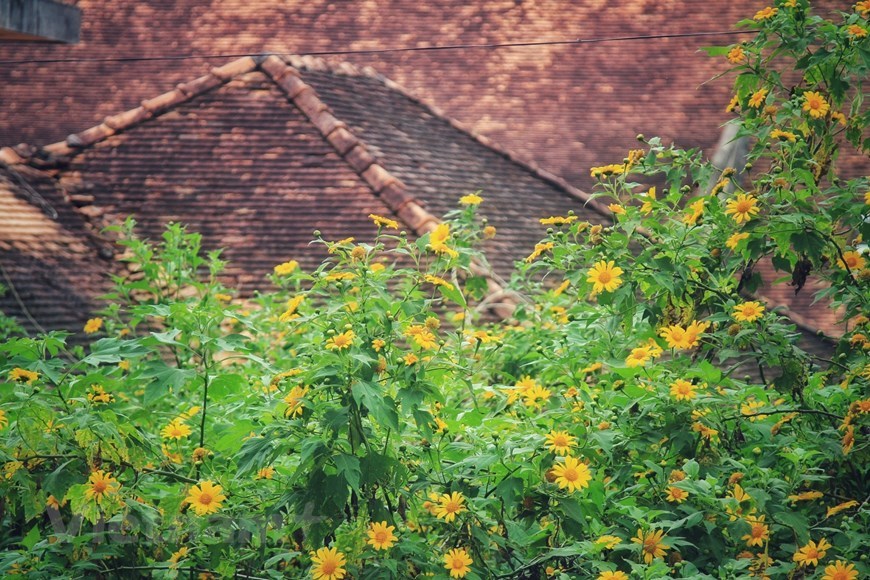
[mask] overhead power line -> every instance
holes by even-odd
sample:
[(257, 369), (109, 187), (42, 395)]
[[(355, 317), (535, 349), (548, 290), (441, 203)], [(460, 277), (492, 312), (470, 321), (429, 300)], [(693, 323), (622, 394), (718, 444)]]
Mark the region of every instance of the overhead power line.
[(438, 51), (472, 49), (493, 49), (515, 47), (527, 47), (586, 44), (683, 38), (718, 36), (729, 36), (754, 33), (754, 31), (708, 31), (706, 32), (695, 32), (583, 38), (547, 41), (532, 41), (497, 43), (482, 43), (383, 48), (379, 49), (329, 50), (302, 52), (228, 53), (197, 55), (193, 54), (179, 55), (101, 57), (0, 60), (0, 65), (69, 63), (84, 63), (162, 61), (224, 59), (271, 55), (282, 56), (296, 55), (301, 56), (339, 56), (392, 53)]

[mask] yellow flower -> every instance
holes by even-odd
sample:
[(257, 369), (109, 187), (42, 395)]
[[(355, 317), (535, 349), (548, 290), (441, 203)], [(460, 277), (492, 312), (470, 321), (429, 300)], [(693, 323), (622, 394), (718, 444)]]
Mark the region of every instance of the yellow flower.
[(868, 34), (868, 30), (856, 24), (854, 24), (847, 27), (847, 33), (851, 36), (855, 38), (865, 38)]
[(483, 229), (483, 236), (485, 240), (493, 239), (497, 233), (497, 229), (493, 226), (485, 226)]
[(419, 358), (413, 353), (409, 353), (403, 357), (403, 361), (407, 366), (411, 366), (419, 361)]
[(435, 253), (441, 254), (445, 254), (451, 257), (458, 257), (458, 252), (448, 246), (447, 243), (450, 238), (450, 226), (445, 223), (441, 223), (431, 232), (429, 246)]
[(753, 516), (748, 516), (746, 521), (750, 526), (750, 532), (742, 536), (741, 539), (747, 542), (747, 546), (763, 546), (765, 542), (769, 540), (769, 527), (764, 523), (765, 515), (761, 515), (757, 517)]
[(726, 202), (726, 209), (724, 213), (727, 215), (731, 215), (738, 224), (749, 221), (753, 216), (759, 212), (757, 205), (757, 199), (751, 195), (745, 194), (738, 194), (736, 198)]
[(545, 435), (546, 440), (549, 445), (549, 449), (553, 452), (560, 455), (568, 455), (570, 452), (572, 447), (576, 446), (576, 438), (568, 433), (567, 431), (555, 431), (555, 430)]
[(367, 532), (368, 538), (367, 543), (372, 546), (377, 550), (387, 550), (398, 540), (394, 534), (395, 526), (388, 526), (386, 520), (379, 523), (371, 523)]
[(683, 222), (689, 225), (695, 225), (703, 214), (704, 209), (707, 199), (701, 198), (688, 205), (691, 212), (683, 217)]
[(681, 503), (686, 500), (689, 495), (689, 492), (680, 488), (673, 486), (668, 486), (666, 496), (666, 500), (673, 503)]
[(551, 391), (539, 385), (537, 385), (523, 393), (524, 403), (527, 407), (540, 408), (548, 401), (551, 395)]
[(652, 357), (652, 353), (649, 346), (639, 346), (641, 347), (634, 348), (625, 360), (626, 367), (635, 367), (644, 366)]
[(696, 396), (695, 387), (692, 383), (682, 379), (678, 379), (670, 385), (670, 394), (678, 400), (691, 400)]
[(842, 259), (838, 259), (838, 265), (843, 269), (847, 269), (853, 271), (862, 269), (865, 265), (865, 260), (857, 251), (847, 251), (843, 253)]
[(304, 408), (304, 403), (302, 399), (307, 395), (309, 388), (296, 385), (290, 391), (283, 399), (284, 402), (288, 404), (288, 408), (284, 411), (284, 416), (288, 418), (292, 418), (302, 415)]
[(625, 173), (625, 165), (617, 164), (608, 165), (591, 168), (590, 173), (591, 177), (596, 178), (600, 178), (612, 175), (616, 175)]
[(595, 544), (600, 544), (604, 545), (605, 549), (613, 549), (622, 542), (622, 538), (611, 535), (602, 535), (595, 540)]
[(770, 134), (770, 139), (776, 139), (785, 140), (795, 143), (797, 137), (794, 133), (777, 129), (774, 129)]
[(765, 7), (754, 15), (753, 19), (757, 21), (761, 21), (769, 19), (773, 17), (778, 13), (778, 9), (773, 7)]
[(323, 547), (311, 553), (311, 557), (313, 566), (311, 572), (312, 576), (314, 580), (340, 580), (344, 578), (346, 574), (346, 560), (344, 554), (335, 548), (329, 548)]
[(287, 304), (287, 308), (284, 313), (283, 312), (279, 318), (279, 322), (286, 322), (296, 317), (296, 313), (299, 307), (304, 300), (306, 295), (300, 294), (290, 299)]
[(644, 561), (649, 565), (655, 558), (663, 558), (665, 551), (671, 547), (663, 543), (665, 537), (662, 530), (657, 530), (644, 532), (639, 528), (636, 536), (631, 539), (632, 543), (641, 544), (641, 551)]
[(0, 429), (2, 429), (8, 426), (8, 419), (4, 410), (0, 409)]
[(554, 225), (558, 226), (563, 225), (567, 225), (572, 223), (579, 218), (575, 215), (568, 216), (553, 216), (546, 218), (542, 218), (539, 220), (540, 224), (545, 225)]
[(553, 295), (556, 296), (560, 296), (570, 285), (570, 280), (564, 280), (558, 287), (553, 290)]
[(618, 215), (624, 215), (626, 212), (625, 208), (622, 205), (618, 204), (610, 204), (609, 203), (608, 208), (613, 214)]
[(870, 0), (859, 0), (855, 5), (855, 10), (863, 16), (866, 17), (870, 14)]
[(171, 569), (177, 569), (179, 561), (188, 555), (189, 550), (185, 545), (171, 555), (169, 559)]
[(91, 387), (91, 392), (87, 396), (88, 401), (94, 404), (107, 404), (114, 401), (114, 395), (107, 393), (102, 385), (94, 384)]
[(727, 59), (730, 63), (735, 64), (740, 64), (746, 62), (746, 54), (744, 50), (741, 46), (736, 46), (731, 48), (727, 54)]
[(758, 301), (748, 301), (734, 306), (734, 311), (731, 316), (738, 322), (752, 322), (762, 317), (765, 308)]
[(826, 512), (826, 517), (831, 517), (843, 511), (859, 505), (859, 501), (851, 500), (839, 504), (835, 506), (828, 508)]
[(349, 272), (330, 272), (325, 278), (326, 281), (333, 281), (352, 280), (357, 276), (353, 273)]
[(748, 102), (749, 107), (758, 108), (765, 102), (765, 100), (769, 90), (762, 88), (755, 92), (750, 98)]
[(84, 327), (84, 332), (88, 334), (92, 334), (98, 332), (102, 328), (103, 324), (103, 319), (96, 317), (88, 320)]
[(695, 422), (692, 427), (693, 431), (700, 433), (701, 436), (709, 441), (711, 441), (717, 438), (719, 432), (715, 429), (705, 425), (699, 422)]
[(726, 247), (727, 247), (733, 251), (737, 248), (738, 244), (743, 240), (747, 239), (751, 236), (747, 233), (743, 232), (738, 232), (731, 235), (725, 243)]
[(603, 571), (597, 578), (597, 580), (629, 580), (629, 576), (627, 576), (624, 572), (620, 571)]
[(591, 473), (587, 465), (570, 456), (566, 456), (563, 462), (555, 464), (552, 469), (552, 474), (555, 478), (555, 482), (560, 489), (566, 489), (570, 492), (587, 488), (592, 477)]
[(818, 560), (824, 558), (826, 551), (832, 546), (825, 538), (821, 538), (817, 544), (811, 540), (804, 546), (800, 548), (793, 556), (793, 560), (801, 566), (818, 565)]
[(461, 492), (452, 492), (452, 494), (444, 494), (438, 498), (439, 503), (434, 510), (434, 515), (439, 518), (443, 519), (448, 523), (453, 521), (458, 513), (466, 511), (464, 504), (465, 498)]
[(726, 107), (725, 112), (732, 112), (736, 110), (739, 106), (739, 97), (735, 94), (731, 99)]
[(131, 367), (131, 362), (128, 360), (123, 360), (119, 362), (118, 362), (117, 366), (121, 369), (125, 371), (129, 371)]
[(203, 481), (196, 485), (192, 486), (184, 502), (189, 504), (197, 515), (201, 516), (216, 512), (220, 509), (222, 501), (226, 499), (226, 496), (222, 494), (222, 486), (216, 485), (211, 481)]
[(464, 578), (470, 570), (470, 566), (473, 562), (466, 549), (462, 548), (454, 548), (444, 555), (445, 568), (449, 571), (450, 578)]
[(440, 286), (445, 288), (446, 290), (451, 291), (455, 289), (454, 285), (447, 281), (442, 278), (428, 274), (424, 276), (424, 280), (436, 286)]
[(255, 477), (256, 480), (263, 479), (267, 479), (272, 480), (275, 472), (275, 471), (273, 466), (267, 466), (260, 469)]
[(185, 424), (181, 419), (175, 419), (161, 430), (161, 436), (165, 439), (172, 439), (179, 440), (190, 435), (192, 431), (190, 427)]
[(329, 350), (340, 350), (348, 348), (352, 345), (355, 337), (353, 330), (347, 330), (347, 331), (329, 338), (326, 343), (325, 348)]
[(478, 205), (483, 202), (483, 198), (476, 194), (468, 194), (461, 197), (459, 201), (460, 204), (470, 206), (474, 206)]
[(384, 227), (399, 230), (399, 223), (392, 219), (384, 217), (374, 214), (369, 214), (368, 217), (373, 221), (376, 226), (380, 227)]
[(15, 382), (25, 382), (31, 386), (39, 377), (38, 372), (31, 371), (18, 367), (11, 370), (8, 376), (8, 380)]
[(824, 571), (824, 575), (821, 580), (857, 580), (859, 572), (855, 569), (854, 564), (839, 560), (836, 560), (834, 564), (827, 565)]
[(292, 260), (276, 265), (273, 270), (275, 275), (281, 276), (285, 276), (291, 274), (298, 266), (298, 262), (295, 260)]
[(593, 284), (593, 293), (599, 293), (605, 291), (611, 292), (618, 288), (622, 282), (620, 277), (623, 272), (621, 268), (615, 266), (615, 262), (602, 260), (596, 263), (588, 272), (587, 282)]
[(385, 341), (381, 339), (374, 339), (371, 344), (373, 349), (377, 352), (380, 352), (382, 348), (386, 345)]
[(821, 93), (811, 91), (804, 94), (804, 103), (802, 109), (806, 112), (813, 118), (819, 118), (823, 117), (828, 113), (830, 106)]
[(525, 262), (530, 263), (534, 260), (541, 256), (545, 252), (551, 250), (554, 246), (554, 242), (544, 242), (542, 243), (537, 243), (533, 251), (529, 256), (525, 258)]
[(380, 263), (374, 263), (369, 266), (369, 270), (373, 273), (377, 273), (383, 271), (386, 267), (384, 264)]
[(802, 501), (808, 501), (817, 499), (823, 497), (823, 493), (816, 491), (808, 491), (793, 495), (789, 495), (788, 499), (793, 502)]
[(688, 328), (685, 329), (678, 325), (673, 325), (663, 328), (659, 335), (664, 338), (670, 348), (679, 349), (691, 349), (698, 345), (700, 336), (709, 326), (709, 322), (701, 322), (693, 321)]
[(102, 470), (97, 470), (92, 473), (87, 481), (88, 486), (85, 492), (85, 496), (99, 505), (106, 496), (118, 493), (121, 486), (119, 482), (111, 477), (111, 473), (107, 473)]

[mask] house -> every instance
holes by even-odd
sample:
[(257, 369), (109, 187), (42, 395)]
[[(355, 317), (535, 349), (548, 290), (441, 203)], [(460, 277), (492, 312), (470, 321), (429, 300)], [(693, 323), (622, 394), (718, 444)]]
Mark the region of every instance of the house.
[[(9, 286), (17, 292), (0, 299), (0, 307), (37, 320), (44, 307), (57, 298), (50, 283), (42, 296), (39, 281), (26, 272), (32, 263), (48, 271), (69, 255), (76, 258), (68, 263), (78, 273), (113, 269), (100, 261), (112, 253), (99, 231), (133, 214), (143, 236), (157, 240), (168, 222), (181, 222), (203, 235), (205, 249), (225, 248), (227, 283), (247, 294), (265, 285), (265, 276), (277, 264), (293, 258), (312, 270), (326, 255), (309, 244), (315, 228), (327, 239), (371, 239), (375, 232), (368, 214), (396, 216), (411, 235), (423, 235), (468, 192), (484, 190), (490, 224), (499, 232), (484, 247), (497, 276), (510, 276), (514, 261), (527, 255), (544, 233), (538, 218), (574, 210), (583, 220), (606, 223), (608, 212), (562, 180), (496, 146), (419, 101), (383, 76), (345, 64), (335, 67), (317, 59), (268, 57), (237, 59), (57, 143), (38, 148), (25, 146), (0, 149), (0, 161), (6, 165), (0, 213), (12, 221), (0, 250), (0, 263), (11, 263)], [(43, 327), (73, 328), (68, 317), (78, 313), (80, 323), (88, 317), (87, 309), (78, 307), (63, 317), (52, 314), (39, 322)], [(70, 294), (92, 299), (100, 285), (88, 278), (69, 278)], [(76, 264), (90, 253), (94, 258), (85, 269)]]
[(76, 43), (79, 39), (81, 20), (81, 9), (71, 4), (53, 0), (0, 0), (0, 41), (20, 43), (25, 42), (49, 42)]

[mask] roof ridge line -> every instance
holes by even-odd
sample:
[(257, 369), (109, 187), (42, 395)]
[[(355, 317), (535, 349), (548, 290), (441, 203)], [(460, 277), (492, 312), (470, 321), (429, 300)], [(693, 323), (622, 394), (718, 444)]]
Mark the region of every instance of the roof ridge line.
[(407, 187), (400, 179), (389, 172), (369, 150), (365, 143), (350, 131), (347, 124), (337, 118), (311, 85), (303, 80), (299, 69), (294, 63), (305, 69), (318, 70), (313, 67), (326, 64), (324, 60), (293, 56), (285, 60), (275, 55), (269, 55), (260, 65), (260, 69), (275, 82), (288, 98), (308, 119), (348, 165), (390, 209), (399, 218), (417, 234), (422, 235), (434, 229), (440, 220), (425, 209), (417, 199), (408, 193)]
[(533, 160), (506, 147), (497, 143), (468, 125), (452, 117), (438, 107), (379, 72), (371, 66), (359, 67), (344, 60), (336, 65), (331, 65), (324, 59), (317, 57), (303, 56), (301, 57), (289, 57), (296, 68), (305, 68), (316, 71), (327, 70), (334, 73), (350, 76), (361, 76), (378, 80), (391, 90), (395, 91), (424, 108), (436, 117), (445, 121), (453, 128), (465, 134), (480, 144), (495, 152), (539, 178), (563, 190), (606, 218), (612, 219), (612, 212), (586, 192), (572, 185), (565, 179), (543, 168)]
[(163, 113), (227, 82), (240, 75), (257, 70), (263, 57), (245, 56), (218, 67), (212, 67), (208, 73), (185, 83), (179, 83), (172, 90), (142, 101), (139, 106), (105, 118), (101, 123), (79, 132), (70, 134), (66, 139), (40, 147), (34, 147), (23, 144), (12, 147), (8, 146), (0, 148), (0, 160), (12, 165), (29, 163), (38, 153), (46, 153), (55, 158), (68, 156), (102, 141), (119, 132), (126, 130)]
[[(321, 59), (314, 61), (309, 57), (291, 57), (286, 60), (270, 54), (260, 65), (260, 69), (284, 91), (288, 98), (309, 120), (336, 151), (396, 216), (420, 236), (433, 231), (442, 221), (425, 209), (418, 199), (408, 193), (406, 185), (397, 177), (391, 174), (369, 151), (365, 143), (353, 134), (344, 122), (335, 117), (313, 87), (304, 81), (299, 70), (293, 63), (309, 68), (308, 61), (327, 68), (310, 70), (334, 70)], [(494, 272), (482, 263), (474, 259), (470, 265), (471, 272), (486, 279), (489, 296), (498, 297), (502, 302), (494, 303), (490, 308), (502, 317), (509, 317), (513, 312), (517, 303), (516, 297), (499, 283)]]

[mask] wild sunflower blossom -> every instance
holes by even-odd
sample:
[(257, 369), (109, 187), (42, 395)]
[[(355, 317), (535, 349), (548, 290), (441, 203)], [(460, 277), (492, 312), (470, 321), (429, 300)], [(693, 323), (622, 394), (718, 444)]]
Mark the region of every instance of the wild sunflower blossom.
[(796, 142), (797, 137), (795, 133), (790, 132), (777, 129), (774, 129), (770, 134), (770, 138), (775, 139), (792, 142), (792, 143)]
[(788, 496), (788, 499), (793, 502), (804, 501), (809, 501), (821, 498), (824, 494), (818, 491), (807, 491), (801, 493)]
[(552, 471), (556, 483), (560, 489), (567, 489), (570, 494), (576, 490), (580, 490), (584, 489), (588, 486), (592, 476), (590, 470), (586, 464), (570, 456), (566, 456), (563, 462), (558, 463), (553, 466)]
[(108, 496), (118, 493), (121, 484), (108, 473), (101, 470), (96, 470), (89, 477), (85, 491), (85, 497), (99, 504)]
[(456, 517), (456, 515), (467, 510), (464, 504), (465, 500), (464, 495), (460, 492), (453, 492), (450, 494), (443, 494), (438, 499), (438, 504), (434, 509), (434, 515), (448, 523), (453, 521)]
[(454, 548), (444, 555), (445, 568), (449, 571), (450, 578), (464, 578), (470, 571), (470, 565), (473, 564), (473, 560), (469, 555), (465, 548)]
[(819, 560), (823, 559), (826, 553), (832, 546), (825, 538), (821, 538), (818, 543), (812, 540), (802, 547), (793, 555), (793, 559), (800, 567), (817, 566)]
[(838, 259), (838, 264), (843, 270), (847, 269), (853, 271), (862, 269), (865, 265), (865, 260), (861, 255), (861, 254), (855, 251), (847, 251), (843, 253), (842, 258)]
[(436, 286), (439, 286), (445, 288), (445, 290), (451, 291), (455, 289), (454, 285), (446, 280), (442, 278), (432, 275), (428, 274), (424, 276), (424, 280)]
[(288, 404), (288, 406), (284, 413), (285, 418), (293, 418), (302, 415), (304, 408), (304, 397), (309, 393), (309, 388), (296, 385), (290, 391), (283, 399), (284, 402)]
[(26, 382), (28, 385), (32, 385), (39, 378), (39, 374), (34, 371), (30, 371), (19, 367), (15, 367), (9, 372), (8, 379), (13, 382), (17, 382), (22, 383)]
[(629, 580), (629, 576), (621, 571), (602, 571), (596, 580)]
[(216, 485), (211, 481), (201, 481), (199, 484), (192, 486), (188, 493), (188, 497), (183, 502), (189, 504), (196, 514), (201, 516), (217, 512), (220, 508), (222, 503), (226, 498), (220, 485)]
[(617, 289), (622, 283), (620, 276), (625, 272), (620, 268), (615, 265), (615, 261), (607, 261), (603, 260), (594, 264), (592, 268), (587, 273), (587, 282), (593, 284), (593, 292), (597, 294), (604, 291), (611, 292)]
[(678, 379), (670, 385), (670, 393), (676, 400), (685, 400), (687, 401), (693, 399), (696, 395), (695, 390), (696, 386), (690, 382), (682, 379)]
[(668, 486), (665, 499), (669, 502), (674, 503), (681, 503), (687, 499), (689, 495), (689, 492), (681, 488), (674, 486)]
[(754, 196), (746, 194), (738, 194), (735, 199), (730, 200), (726, 202), (726, 207), (725, 214), (730, 216), (739, 224), (750, 221), (754, 215), (758, 214), (759, 210), (757, 206), (757, 200)]
[(828, 112), (830, 108), (829, 104), (823, 96), (818, 92), (810, 91), (803, 94), (804, 102), (802, 108), (803, 111), (808, 113), (812, 118), (816, 119), (824, 117)]
[(626, 169), (626, 166), (621, 164), (611, 164), (592, 168), (591, 167), (590, 173), (591, 177), (598, 179), (612, 175), (617, 175), (625, 173)]
[(663, 328), (658, 336), (664, 338), (670, 348), (686, 350), (693, 348), (699, 344), (700, 335), (709, 327), (710, 323), (694, 321), (687, 328), (677, 325), (673, 325)]
[(161, 436), (165, 439), (172, 439), (179, 440), (191, 435), (191, 428), (184, 423), (180, 418), (176, 418), (161, 430)]
[(778, 13), (778, 9), (774, 7), (766, 7), (761, 10), (757, 11), (753, 18), (754, 20), (758, 21), (762, 21), (770, 19), (774, 17)]
[(0, 409), (0, 429), (2, 429), (9, 425), (8, 419), (4, 410)]
[(837, 560), (832, 564), (826, 566), (824, 570), (824, 574), (821, 580), (857, 580), (859, 573), (855, 568), (854, 564), (849, 563), (841, 560)]
[(533, 251), (530, 255), (525, 258), (525, 263), (530, 263), (539, 257), (545, 252), (551, 250), (554, 246), (554, 242), (543, 242), (536, 244)]
[(625, 360), (626, 367), (636, 367), (645, 366), (647, 362), (649, 362), (652, 357), (652, 352), (649, 346), (641, 346), (633, 349)]
[(622, 538), (616, 536), (610, 535), (602, 535), (597, 538), (594, 543), (603, 545), (607, 549), (613, 549), (623, 541)]
[(84, 327), (84, 332), (88, 334), (93, 334), (97, 332), (102, 328), (103, 324), (103, 319), (98, 317), (96, 318), (88, 319)]
[(540, 225), (553, 225), (558, 226), (571, 224), (579, 218), (575, 215), (570, 215), (568, 216), (552, 216), (547, 218), (543, 218), (539, 219)]
[(472, 206), (476, 206), (480, 204), (484, 201), (482, 197), (473, 193), (462, 196), (459, 201), (460, 205)]
[(753, 93), (748, 102), (748, 106), (753, 108), (757, 108), (761, 107), (764, 103), (768, 94), (768, 90), (763, 88)]
[(366, 542), (377, 550), (388, 550), (398, 540), (394, 534), (395, 527), (388, 525), (386, 520), (378, 523), (372, 522), (369, 526), (367, 533), (369, 540)]
[(746, 541), (747, 546), (763, 546), (765, 542), (769, 540), (769, 527), (764, 522), (765, 518), (764, 514), (757, 517), (753, 516), (747, 516), (746, 521), (750, 526), (750, 531), (741, 537), (742, 540)]
[(745, 232), (738, 232), (733, 234), (727, 239), (725, 243), (726, 247), (733, 251), (735, 250), (741, 241), (749, 238), (751, 236)]
[(355, 336), (354, 330), (347, 330), (347, 331), (329, 338), (326, 343), (325, 348), (329, 350), (341, 350), (349, 348), (353, 343)]
[(743, 64), (746, 60), (746, 54), (744, 50), (741, 46), (736, 46), (731, 48), (727, 54), (727, 59), (730, 63), (735, 64)]
[(292, 260), (276, 265), (273, 269), (274, 274), (280, 276), (285, 276), (291, 274), (298, 266), (298, 262), (295, 260)]
[(549, 450), (559, 455), (568, 455), (570, 452), (572, 447), (576, 446), (576, 437), (572, 436), (566, 431), (556, 431), (554, 430), (545, 435)]
[(765, 307), (756, 301), (749, 301), (734, 306), (732, 316), (737, 322), (752, 322), (762, 317)]
[(311, 573), (314, 580), (340, 580), (344, 578), (346, 574), (346, 559), (343, 553), (334, 548), (323, 547), (311, 553), (312, 567)]
[(438, 254), (445, 254), (450, 257), (458, 257), (458, 252), (448, 246), (448, 242), (450, 239), (450, 228), (449, 224), (441, 223), (431, 232), (429, 246), (432, 251)]
[(395, 220), (378, 215), (374, 214), (369, 214), (368, 216), (379, 229), (384, 227), (397, 230), (399, 229), (399, 223)]
[(639, 528), (636, 536), (631, 539), (631, 542), (641, 545), (641, 552), (645, 563), (650, 564), (655, 558), (663, 558), (666, 552), (671, 547), (662, 542), (666, 537), (662, 530), (652, 530), (645, 532)]

